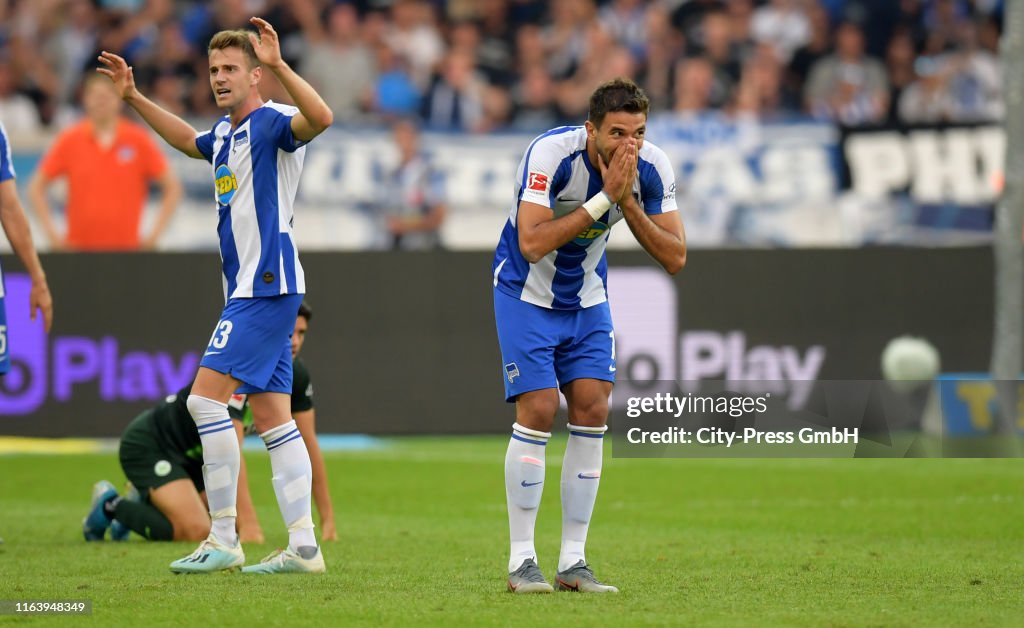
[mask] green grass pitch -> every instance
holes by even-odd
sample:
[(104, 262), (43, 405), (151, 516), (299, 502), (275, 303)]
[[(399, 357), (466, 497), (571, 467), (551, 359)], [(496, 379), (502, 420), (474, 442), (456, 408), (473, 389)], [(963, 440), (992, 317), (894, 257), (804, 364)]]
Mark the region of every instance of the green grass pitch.
[[(623, 589), (618, 597), (559, 593), (543, 596), (515, 596), (505, 591), (507, 535), (502, 474), (506, 437), (397, 438), (381, 449), (328, 454), (327, 460), (341, 540), (323, 547), (330, 572), (322, 576), (173, 576), (167, 563), (193, 550), (192, 544), (130, 542), (85, 544), (79, 533), (92, 482), (104, 478), (123, 483), (115, 455), (0, 455), (0, 599), (91, 599), (92, 617), (35, 617), (33, 623), (95, 622), (99, 625), (479, 625), (612, 625), (661, 624), (858, 626), (863, 625), (1019, 625), (1024, 614), (1024, 466), (1020, 460), (630, 460), (607, 457), (587, 554), (599, 577)], [(538, 548), (542, 569), (553, 578), (559, 543), (558, 473), (564, 438), (548, 445), (548, 484), (538, 522)], [(245, 548), (252, 563), (287, 540), (272, 494), (267, 455), (248, 455), (252, 488), (268, 544)], [(0, 616), (0, 623), (25, 621), (26, 617)]]

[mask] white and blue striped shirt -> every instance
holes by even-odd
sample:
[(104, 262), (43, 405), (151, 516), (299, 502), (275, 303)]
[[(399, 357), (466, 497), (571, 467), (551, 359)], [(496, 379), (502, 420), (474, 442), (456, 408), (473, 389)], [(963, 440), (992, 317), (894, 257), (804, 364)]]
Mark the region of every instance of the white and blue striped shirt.
[(211, 130), (196, 136), (196, 147), (213, 166), (216, 199), (219, 213), (218, 229), (226, 298), (246, 298), (305, 293), (304, 275), (293, 239), (293, 206), (302, 169), (306, 143), (295, 138), (290, 127), (291, 118), (298, 112), (297, 108), (268, 101), (252, 112), (233, 129), (227, 116), (220, 119)]
[[(604, 187), (598, 167), (590, 163), (586, 153), (587, 131), (582, 125), (553, 129), (533, 140), (518, 168), (515, 185), (516, 202), (502, 232), (492, 266), (495, 288), (515, 298), (549, 309), (572, 310), (590, 307), (607, 301), (607, 262), (605, 254), (611, 226), (623, 218), (622, 210), (617, 204), (574, 239), (531, 265), (520, 252), (517, 225), (519, 203), (524, 200), (551, 208), (556, 219), (572, 212)], [(645, 141), (638, 155), (638, 175), (634, 182), (633, 192), (648, 216), (677, 210), (673, 169), (667, 155), (652, 143)]]
[[(11, 149), (6, 130), (0, 121), (0, 183), (9, 180), (14, 179), (16, 176), (13, 164)], [(2, 269), (0, 269), (0, 300), (5, 296), (5, 291), (2, 274)]]
[(14, 169), (10, 143), (8, 137), (6, 130), (1, 121), (0, 123), (0, 183), (7, 180), (15, 178), (16, 174)]

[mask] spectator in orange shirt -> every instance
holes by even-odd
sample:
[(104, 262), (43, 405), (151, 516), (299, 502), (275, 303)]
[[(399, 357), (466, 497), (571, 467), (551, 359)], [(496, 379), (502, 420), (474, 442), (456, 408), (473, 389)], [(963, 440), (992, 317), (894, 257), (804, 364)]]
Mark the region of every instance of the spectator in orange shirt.
[[(82, 101), (86, 115), (85, 119), (62, 132), (42, 159), (29, 185), (28, 195), (54, 250), (73, 250), (84, 251), (153, 249), (168, 223), (181, 196), (181, 186), (162, 153), (146, 130), (122, 117), (122, 102), (109, 80), (99, 75), (91, 75), (84, 81)], [(62, 236), (56, 228), (46, 193), (48, 186), (61, 177), (67, 180), (67, 236)], [(151, 180), (160, 186), (162, 194), (160, 211), (151, 232), (140, 240), (140, 224)]]

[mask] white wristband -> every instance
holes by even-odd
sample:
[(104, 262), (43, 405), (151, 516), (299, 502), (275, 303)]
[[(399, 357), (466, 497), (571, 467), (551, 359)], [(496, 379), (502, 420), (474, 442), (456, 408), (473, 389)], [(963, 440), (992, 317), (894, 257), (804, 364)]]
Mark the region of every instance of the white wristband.
[(608, 211), (612, 204), (610, 197), (602, 190), (601, 190), (582, 205), (595, 222)]

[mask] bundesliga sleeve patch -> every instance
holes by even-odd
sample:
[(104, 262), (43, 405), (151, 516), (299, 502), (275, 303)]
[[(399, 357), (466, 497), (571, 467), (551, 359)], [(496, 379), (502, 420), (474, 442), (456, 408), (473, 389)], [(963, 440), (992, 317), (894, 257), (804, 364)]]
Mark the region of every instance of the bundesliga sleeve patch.
[(532, 191), (546, 192), (549, 185), (549, 179), (548, 175), (536, 172), (530, 172), (528, 179), (528, 189)]

